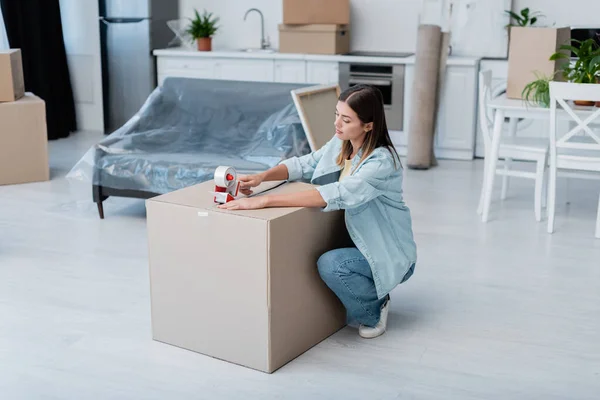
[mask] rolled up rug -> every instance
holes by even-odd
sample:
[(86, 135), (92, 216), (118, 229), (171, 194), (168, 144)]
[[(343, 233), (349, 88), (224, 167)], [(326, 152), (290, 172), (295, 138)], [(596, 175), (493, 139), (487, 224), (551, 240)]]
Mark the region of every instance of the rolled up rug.
[(441, 53), (443, 35), (440, 26), (435, 25), (421, 24), (418, 29), (417, 45), (415, 57), (415, 69), (410, 122), (408, 136), (408, 143), (407, 166), (413, 169), (427, 169), (436, 163), (433, 154), (433, 141), (436, 124), (438, 89)]
[(438, 88), (436, 100), (436, 107), (434, 115), (434, 134), (432, 135), (431, 158), (431, 166), (436, 166), (438, 165), (434, 150), (435, 138), (435, 126), (436, 128), (439, 114), (440, 104), (442, 100), (445, 80), (445, 76), (447, 61), (449, 54), (451, 36), (450, 32), (443, 32), (440, 51), (440, 60), (438, 80)]

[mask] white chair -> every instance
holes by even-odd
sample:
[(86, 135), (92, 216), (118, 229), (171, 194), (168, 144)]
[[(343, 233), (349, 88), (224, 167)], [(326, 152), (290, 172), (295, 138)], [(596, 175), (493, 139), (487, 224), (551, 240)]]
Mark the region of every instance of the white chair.
[[(541, 209), (545, 198), (543, 194), (545, 178), (545, 172), (548, 156), (548, 140), (540, 138), (520, 138), (515, 136), (516, 126), (516, 120), (510, 120), (510, 136), (502, 138), (499, 151), (499, 158), (504, 158), (504, 168), (495, 170), (497, 175), (503, 175), (501, 199), (505, 199), (510, 177), (526, 178), (535, 180), (534, 210), (536, 220), (541, 222)], [(493, 116), (486, 104), (491, 98), (491, 84), (492, 78), (491, 71), (487, 70), (479, 73), (479, 118), (483, 135), (485, 151), (484, 172), (484, 183), (482, 187), (478, 209), (480, 215), (483, 210), (485, 194), (485, 177), (489, 162), (489, 155), (491, 146), (493, 123)], [(535, 173), (521, 170), (511, 170), (512, 160), (528, 161), (537, 163)]]
[[(587, 100), (600, 101), (600, 84), (579, 84), (563, 82), (550, 82), (550, 96), (551, 100), (550, 117), (550, 171), (548, 197), (548, 232), (553, 233), (554, 229), (556, 197), (556, 182), (558, 170), (561, 170), (561, 176), (586, 179), (600, 179), (600, 132), (594, 132), (590, 127), (600, 116), (600, 108), (585, 107), (585, 115), (579, 114), (584, 109), (572, 106), (566, 101), (573, 100)], [(558, 103), (576, 124), (574, 128), (563, 134), (557, 133), (557, 105)], [(600, 199), (599, 201), (595, 235), (600, 238)]]
[(595, 232), (595, 236), (596, 238), (600, 238), (600, 195), (599, 198), (597, 215), (596, 228)]

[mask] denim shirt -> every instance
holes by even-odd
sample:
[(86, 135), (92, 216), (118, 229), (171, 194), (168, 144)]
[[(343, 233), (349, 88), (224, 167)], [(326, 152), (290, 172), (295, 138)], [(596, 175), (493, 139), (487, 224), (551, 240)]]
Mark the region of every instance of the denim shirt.
[(376, 148), (359, 166), (362, 150), (352, 160), (352, 169), (350, 174), (338, 182), (341, 168), (336, 162), (343, 141), (334, 136), (330, 141), (317, 151), (301, 157), (293, 157), (280, 162), (287, 167), (290, 181), (300, 180), (314, 184), (327, 204), (323, 211), (345, 210), (345, 222), (350, 237), (369, 263), (379, 299), (385, 297), (392, 289), (412, 276), (416, 263), (417, 253), (412, 230), (410, 211), (404, 202), (402, 189), (403, 171), (399, 161), (385, 148)]

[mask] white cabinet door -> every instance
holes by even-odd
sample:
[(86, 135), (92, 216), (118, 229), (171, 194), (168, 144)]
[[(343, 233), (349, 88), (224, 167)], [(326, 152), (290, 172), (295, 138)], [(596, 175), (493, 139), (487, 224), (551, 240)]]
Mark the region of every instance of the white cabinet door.
[(307, 62), (307, 68), (306, 79), (307, 83), (316, 84), (333, 84), (339, 82), (339, 67), (338, 62), (309, 61)]
[(390, 132), (390, 136), (394, 145), (404, 147), (408, 146), (408, 134), (410, 127), (410, 120), (412, 109), (413, 84), (415, 71), (414, 64), (405, 66), (404, 96), (404, 106), (403, 110), (404, 114), (403, 121), (403, 131), (394, 131)]
[(449, 66), (446, 73), (445, 82), (441, 95), (441, 99), (436, 130), (436, 143), (439, 148), (454, 150), (467, 150), (473, 157), (475, 144), (476, 120), (476, 101), (477, 79), (475, 67), (461, 66)]
[(165, 78), (170, 77), (182, 77), (206, 79), (215, 79), (217, 63), (215, 59), (207, 58), (175, 57), (169, 56), (159, 56), (157, 59), (157, 71), (158, 85), (162, 85)]
[(274, 78), (275, 82), (294, 83), (306, 83), (306, 62), (302, 60), (275, 60), (274, 65)]
[[(436, 129), (434, 141), (434, 150), (437, 157), (449, 159), (471, 160), (474, 154), (476, 128), (477, 80), (477, 66), (447, 66), (445, 77), (444, 87), (441, 93), (440, 105), (438, 111)], [(393, 141), (403, 155), (407, 154), (408, 138), (410, 130), (410, 120), (414, 104), (413, 93), (413, 88), (415, 73), (415, 65), (407, 65), (405, 73), (404, 132), (395, 132), (392, 136)]]
[(274, 81), (274, 63), (273, 59), (217, 59), (216, 71), (216, 79), (247, 81), (272, 82)]

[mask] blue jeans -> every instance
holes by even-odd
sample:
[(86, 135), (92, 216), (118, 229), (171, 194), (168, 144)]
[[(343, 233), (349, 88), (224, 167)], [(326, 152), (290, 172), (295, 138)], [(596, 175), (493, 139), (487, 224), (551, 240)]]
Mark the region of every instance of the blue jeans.
[(380, 300), (378, 298), (370, 267), (366, 259), (357, 248), (342, 248), (329, 251), (322, 255), (318, 261), (318, 269), (321, 277), (326, 284), (337, 296), (346, 308), (349, 323), (355, 322), (368, 326), (374, 326), (379, 322), (381, 306), (385, 303), (385, 298)]

